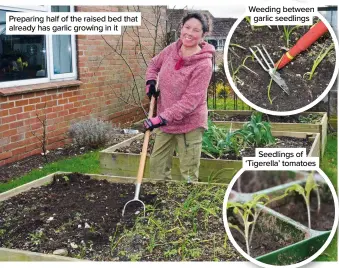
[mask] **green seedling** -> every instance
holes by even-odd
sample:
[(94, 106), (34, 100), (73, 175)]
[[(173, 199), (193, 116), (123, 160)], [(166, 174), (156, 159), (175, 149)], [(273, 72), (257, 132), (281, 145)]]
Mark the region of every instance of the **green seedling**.
[(4, 229), (0, 229), (0, 237), (1, 239), (2, 235), (3, 237), (6, 232), (6, 230)]
[(246, 48), (238, 44), (234, 43), (230, 43), (231, 48), (232, 47), (236, 47), (239, 48), (243, 50), (246, 50)]
[(210, 120), (208, 122), (208, 131), (204, 132), (202, 147), (202, 152), (214, 159), (219, 158), (224, 155), (230, 153), (234, 153), (238, 158), (241, 154), (241, 151), (247, 146), (264, 146), (270, 144), (275, 144), (275, 139), (271, 132), (271, 126), (269, 122), (262, 121), (262, 114), (258, 112), (254, 112), (251, 116), (250, 122), (245, 123), (241, 129), (235, 131), (223, 129), (218, 127)]
[(236, 171), (235, 172), (233, 168), (223, 168), (221, 169), (212, 171), (209, 176), (208, 175), (207, 181), (210, 185), (210, 183), (215, 183), (220, 182), (218, 178), (219, 175), (224, 173), (225, 172), (229, 172), (233, 171), (233, 174), (232, 172), (231, 177), (233, 177), (235, 175)]
[(41, 244), (42, 240), (44, 240), (46, 237), (42, 230), (39, 230), (34, 233), (29, 234), (30, 238), (31, 243), (37, 246)]
[[(250, 255), (250, 245), (252, 241), (254, 231), (256, 223), (261, 212), (269, 203), (279, 200), (287, 196), (287, 193), (282, 194), (282, 195), (272, 198), (264, 194), (254, 195), (252, 200), (244, 203), (232, 202), (227, 202), (227, 209), (233, 209), (234, 215), (239, 216), (242, 221), (241, 223), (243, 226), (243, 230), (237, 225), (228, 222), (230, 228), (237, 230), (245, 239), (246, 245), (247, 254)], [(261, 204), (261, 207), (257, 206)]]
[(166, 250), (168, 251), (164, 252), (164, 256), (166, 257), (170, 257), (168, 258), (176, 256), (178, 253), (177, 249), (172, 249), (170, 250)]
[(306, 116), (304, 116), (300, 115), (298, 118), (299, 122), (302, 123), (308, 123), (313, 124), (321, 122), (322, 116), (323, 115), (317, 114), (310, 114)]
[[(161, 202), (146, 206), (146, 218), (141, 217), (137, 217), (135, 224), (132, 228), (122, 228), (122, 225), (116, 230), (112, 232), (110, 239), (110, 247), (112, 257), (126, 253), (126, 258), (135, 259), (135, 256), (131, 255), (129, 245), (137, 240), (143, 245), (139, 252), (143, 258), (152, 254), (159, 255), (166, 260), (170, 261), (175, 260), (197, 260), (202, 258), (203, 253), (209, 252), (211, 261), (214, 257), (225, 256), (228, 249), (220, 253), (217, 250), (213, 253), (213, 235), (215, 232), (215, 246), (224, 244), (224, 236), (215, 230), (215, 224), (219, 223), (217, 228), (223, 227), (220, 221), (221, 210), (220, 205), (223, 199), (225, 191), (225, 187), (218, 186), (210, 184), (200, 185), (189, 184), (185, 181), (178, 184), (168, 183), (164, 184), (163, 194), (168, 202), (165, 204)], [(211, 233), (210, 239), (201, 239), (201, 233)], [(154, 254), (157, 252), (164, 252), (160, 254)], [(145, 189), (148, 195), (150, 191)]]
[(121, 239), (125, 237), (124, 236), (120, 236), (119, 239), (117, 235), (118, 233), (119, 225), (117, 225), (114, 233), (112, 236), (109, 236), (110, 248), (111, 255), (113, 256), (115, 250), (117, 246), (121, 240)]
[(229, 48), (229, 52), (230, 52), (236, 56), (236, 57), (240, 58), (240, 57), (234, 50), (234, 48), (239, 48), (243, 50), (245, 50), (247, 49), (242, 46), (238, 44), (234, 43), (230, 43)]
[[(271, 105), (273, 102), (273, 100), (271, 98), (270, 93), (272, 85), (273, 79), (273, 77), (271, 77), (270, 81), (267, 88), (267, 95)], [(280, 59), (276, 65), (276, 66), (273, 71), (273, 74), (275, 74), (277, 70), (277, 68), (279, 65), (282, 59), (281, 57)]]
[(86, 253), (92, 251), (93, 243), (92, 241), (88, 241), (88, 245), (87, 247), (86, 243), (82, 240), (80, 244), (78, 245), (79, 249), (79, 253), (74, 256), (79, 259), (84, 259), (86, 255)]
[(267, 94), (270, 104), (274, 103), (273, 102), (273, 100), (271, 98), (270, 93), (273, 80), (273, 78), (271, 78), (267, 88)]
[(202, 141), (202, 152), (211, 157), (215, 159), (214, 155), (217, 155), (217, 158), (220, 158), (223, 154), (225, 149), (223, 144), (226, 138), (226, 132), (222, 129), (218, 127), (209, 119), (208, 122), (208, 130), (204, 133)]
[(275, 143), (275, 139), (272, 134), (271, 131), (271, 126), (269, 122), (262, 121), (262, 113), (257, 112), (253, 112), (250, 121), (245, 123), (242, 128), (234, 132), (235, 133), (240, 134), (245, 140), (245, 145), (249, 144), (257, 147)]
[(309, 76), (308, 80), (311, 80), (314, 74), (316, 69), (318, 66), (322, 61), (329, 53), (334, 47), (334, 43), (330, 43), (332, 44), (325, 50), (325, 46), (324, 46), (315, 60), (314, 59), (313, 65), (311, 71), (304, 74), (304, 78), (306, 74), (307, 75)]
[[(270, 81), (267, 87), (267, 95), (270, 102), (271, 105), (273, 102), (273, 101), (270, 96), (271, 86), (272, 88), (273, 77), (271, 77)], [(273, 70), (273, 73), (274, 75), (277, 70), (277, 68), (279, 64), (282, 59), (282, 57), (278, 62), (276, 66)], [(256, 55), (257, 51), (252, 52)], [(252, 55), (252, 56), (254, 60), (254, 55)]]
[(245, 16), (245, 20), (247, 21), (250, 26), (252, 31), (254, 30), (254, 25), (251, 24), (251, 20), (249, 16)]
[(246, 62), (248, 59), (252, 59), (250, 60), (254, 61), (254, 56), (252, 55), (247, 55), (242, 62), (237, 68), (236, 71), (235, 69), (234, 71), (232, 67), (232, 77), (233, 81), (236, 81), (237, 75), (241, 69), (242, 68), (244, 68), (254, 74), (258, 76), (258, 74), (247, 66), (246, 67)]
[(301, 185), (297, 184), (296, 184), (286, 189), (285, 193), (287, 194), (291, 192), (296, 192), (301, 195), (303, 196), (307, 208), (308, 222), (308, 227), (311, 228), (311, 222), (310, 203), (310, 195), (312, 190), (315, 190), (317, 194), (318, 204), (318, 210), (317, 208), (318, 213), (320, 212), (320, 208), (321, 204), (320, 195), (318, 187), (319, 187), (316, 183), (314, 179), (314, 171), (312, 171), (309, 175), (308, 177), (304, 189)]
[(239, 226), (228, 222), (230, 228), (234, 228), (236, 230), (244, 237), (246, 244), (246, 250), (248, 255), (250, 255), (250, 244), (251, 238), (250, 238), (253, 233), (254, 232), (250, 231), (254, 229), (254, 224), (260, 212), (257, 211), (257, 204), (263, 204), (265, 203), (259, 200), (262, 199), (269, 200), (268, 196), (262, 195), (258, 195), (260, 196), (257, 196), (251, 201), (245, 203), (229, 202), (227, 204), (227, 209), (231, 209), (232, 207), (234, 215), (239, 216), (241, 218), (243, 226), (243, 230), (241, 230)]
[(293, 31), (300, 27), (301, 26), (297, 25), (293, 27), (285, 26), (283, 26), (284, 34), (284, 36), (286, 43), (287, 48), (289, 48), (290, 40), (290, 36)]

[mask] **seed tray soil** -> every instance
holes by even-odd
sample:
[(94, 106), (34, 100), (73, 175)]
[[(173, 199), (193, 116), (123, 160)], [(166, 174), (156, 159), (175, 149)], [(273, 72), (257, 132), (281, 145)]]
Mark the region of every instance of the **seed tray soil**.
[(238, 185), (239, 184), (235, 183), (232, 189), (235, 191), (245, 193), (252, 193), (273, 187), (304, 178), (303, 174), (287, 171), (244, 171), (238, 179), (241, 183), (240, 184), (240, 189), (238, 189)]
[[(13, 179), (24, 175), (34, 169), (40, 168), (46, 165), (45, 159), (42, 155), (38, 154), (26, 158), (6, 165), (0, 166), (0, 183), (5, 183)], [(71, 144), (61, 148), (52, 150), (47, 154), (47, 158), (49, 163), (57, 161), (63, 159), (76, 156), (81, 155), (90, 151), (94, 149), (87, 147), (79, 147)], [(116, 133), (111, 139), (106, 146), (112, 146), (134, 136), (129, 134), (122, 134)]]
[[(270, 94), (272, 101), (271, 105), (267, 93), (267, 88), (271, 79), (268, 73), (262, 69), (258, 62), (249, 58), (244, 64), (259, 75), (256, 75), (242, 67), (236, 75), (243, 83), (236, 83), (238, 90), (243, 94), (246, 99), (262, 108), (274, 111), (289, 111), (298, 109), (306, 106), (318, 98), (324, 91), (328, 85), (333, 75), (336, 60), (335, 55), (335, 48), (329, 53), (318, 66), (312, 79), (308, 81), (308, 77), (303, 78), (304, 74), (310, 71), (315, 60), (324, 46), (329, 47), (333, 41), (330, 34), (327, 33), (305, 51), (294, 58), (294, 60), (279, 71), (281, 76), (285, 81), (290, 90), (289, 96), (273, 81)], [(232, 67), (234, 71), (241, 65), (246, 56), (252, 55), (248, 48), (257, 45), (264, 45), (274, 62), (277, 62), (286, 51), (286, 42), (283, 36), (283, 26), (271, 26), (271, 29), (266, 26), (260, 27), (255, 27), (253, 31), (249, 24), (244, 20), (238, 25), (231, 38), (230, 44), (237, 44), (245, 48), (245, 50), (235, 46), (230, 47), (234, 53), (228, 53), (228, 68), (232, 76)], [(290, 48), (309, 30), (310, 26), (305, 26), (295, 29), (290, 36)]]
[(0, 203), (0, 247), (27, 250), (44, 253), (51, 253), (57, 249), (67, 249), (69, 257), (101, 261), (126, 261), (130, 260), (153, 261), (209, 260), (222, 261), (228, 261), (244, 260), (226, 239), (226, 235), (222, 220), (222, 202), (226, 186), (198, 185), (172, 182), (146, 183), (142, 184), (140, 197), (146, 204), (146, 217), (143, 217), (142, 208), (136, 204), (127, 207), (124, 217), (121, 216), (123, 205), (134, 197), (135, 184), (110, 183), (105, 180), (96, 180), (84, 175), (75, 173), (66, 175), (56, 175), (51, 184), (30, 190)]
[[(275, 116), (264, 114), (263, 115), (263, 120), (274, 123), (302, 123), (304, 122), (300, 122), (299, 115), (285, 116)], [(251, 115), (238, 115), (234, 116), (220, 115), (216, 113), (210, 115), (211, 120), (214, 121), (229, 121), (242, 122), (246, 122), (250, 121), (251, 117)], [(322, 115), (319, 115), (319, 120), (318, 118), (317, 124), (321, 122)]]
[[(306, 152), (308, 153), (312, 147), (313, 141), (301, 138), (285, 137), (276, 137), (277, 141), (275, 145), (267, 145), (266, 148), (306, 148)], [(127, 153), (140, 154), (142, 150), (143, 140), (136, 140), (131, 143), (130, 146), (122, 147), (116, 150), (116, 152)], [(222, 155), (220, 159), (235, 160), (240, 160), (244, 157), (248, 157), (255, 156), (255, 148), (246, 148), (241, 152), (241, 156), (238, 156), (233, 153)], [(155, 136), (151, 136), (148, 148), (148, 154), (151, 154), (154, 142)], [(202, 158), (211, 158), (211, 157), (203, 153), (201, 155)], [(214, 156), (217, 158), (220, 156)]]
[[(284, 225), (279, 225), (277, 219), (271, 216), (265, 214), (261, 214), (257, 221), (254, 231), (252, 241), (250, 245), (250, 255), (254, 258), (258, 257), (290, 245), (295, 243), (304, 239), (304, 234), (301, 232), (296, 230), (292, 231), (287, 230), (287, 228), (281, 227)], [(241, 248), (247, 253), (246, 246), (244, 237), (236, 230), (230, 227), (230, 230), (234, 239)], [(231, 210), (228, 210), (227, 214), (228, 222), (237, 225), (242, 229), (243, 227), (239, 222), (238, 218), (234, 217)]]
[[(320, 189), (321, 202), (321, 206), (320, 213), (317, 212), (317, 199), (316, 194), (312, 190), (311, 197), (311, 228), (317, 230), (323, 231), (327, 231), (331, 230), (334, 222), (335, 211), (333, 197), (331, 192), (327, 186), (326, 187), (322, 186)], [(291, 218), (296, 221), (301, 223), (306, 226), (308, 226), (308, 222), (307, 209), (303, 197), (299, 194), (293, 193), (295, 194), (291, 195), (284, 199), (284, 203), (277, 206), (276, 204), (272, 204), (271, 207), (278, 212)]]

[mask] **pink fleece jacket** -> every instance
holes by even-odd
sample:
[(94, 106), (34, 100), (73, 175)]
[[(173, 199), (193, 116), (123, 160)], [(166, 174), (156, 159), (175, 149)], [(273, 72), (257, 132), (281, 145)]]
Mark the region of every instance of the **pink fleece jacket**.
[(207, 91), (212, 73), (212, 58), (215, 51), (213, 46), (205, 42), (201, 44), (202, 48), (198, 53), (188, 57), (179, 57), (179, 50), (183, 42), (179, 39), (178, 41), (168, 46), (152, 59), (147, 69), (146, 76), (146, 81), (151, 80), (157, 80), (158, 76), (160, 94), (157, 104), (157, 114), (167, 120), (167, 125), (161, 127), (162, 132), (180, 134), (189, 132), (200, 127), (207, 129), (207, 117), (208, 113), (207, 106)]

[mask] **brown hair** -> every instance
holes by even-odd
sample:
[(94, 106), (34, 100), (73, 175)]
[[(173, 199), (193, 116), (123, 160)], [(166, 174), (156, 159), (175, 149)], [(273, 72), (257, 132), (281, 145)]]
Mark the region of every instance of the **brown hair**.
[(184, 25), (189, 19), (194, 18), (200, 21), (202, 25), (202, 28), (203, 34), (210, 32), (212, 28), (211, 21), (211, 20), (208, 15), (201, 13), (196, 12), (192, 13), (188, 13), (185, 17), (182, 18), (182, 25)]

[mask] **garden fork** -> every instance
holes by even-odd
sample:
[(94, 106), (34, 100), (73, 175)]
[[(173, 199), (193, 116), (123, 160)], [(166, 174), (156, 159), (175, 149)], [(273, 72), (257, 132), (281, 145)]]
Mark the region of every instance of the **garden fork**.
[[(139, 199), (140, 189), (143, 177), (146, 158), (149, 140), (151, 131), (147, 130), (144, 135), (144, 139), (141, 156), (139, 164), (139, 167), (137, 177), (134, 199), (133, 199), (129, 201), (125, 204), (122, 212), (122, 216), (124, 215), (126, 207), (129, 203), (134, 202), (139, 202), (143, 205), (144, 215), (145, 217), (145, 204)], [(148, 120), (149, 119), (153, 117), (155, 103), (156, 99), (152, 94), (148, 116)]]
[[(258, 46), (252, 46), (257, 49), (265, 63), (265, 65), (259, 58), (254, 51), (250, 48), (249, 48), (251, 52), (254, 56), (263, 69), (267, 72), (268, 72), (271, 77), (279, 86), (285, 93), (289, 95), (290, 93), (290, 91), (284, 80), (284, 79), (281, 78), (280, 74), (279, 74), (274, 66), (274, 63), (269, 54), (263, 45), (262, 46), (262, 47), (266, 54), (266, 57), (261, 50)], [(268, 57), (269, 61), (267, 60)]]

